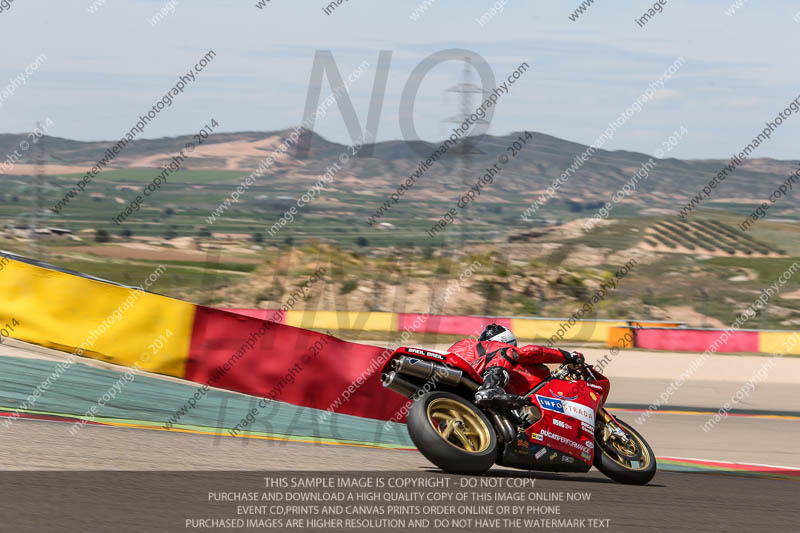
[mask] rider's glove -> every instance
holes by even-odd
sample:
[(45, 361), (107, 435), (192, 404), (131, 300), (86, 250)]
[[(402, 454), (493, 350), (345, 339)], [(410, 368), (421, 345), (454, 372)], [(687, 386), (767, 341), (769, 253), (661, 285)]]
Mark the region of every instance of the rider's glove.
[(559, 349), (564, 357), (564, 363), (576, 366), (580, 366), (584, 364), (585, 360), (583, 354), (576, 351), (568, 352), (562, 349)]

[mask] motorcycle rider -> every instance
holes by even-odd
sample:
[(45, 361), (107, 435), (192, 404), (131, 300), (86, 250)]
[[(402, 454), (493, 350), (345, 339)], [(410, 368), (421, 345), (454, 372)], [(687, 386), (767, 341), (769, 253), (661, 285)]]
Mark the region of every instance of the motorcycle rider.
[(575, 365), (584, 364), (583, 354), (535, 345), (517, 346), (517, 341), (513, 333), (506, 327), (495, 324), (488, 324), (477, 340), (470, 338), (459, 341), (449, 348), (449, 352), (456, 354), (471, 364), (476, 371), (483, 376), (484, 381), (475, 395), (476, 404), (483, 406), (516, 409), (528, 404), (528, 399), (523, 397), (530, 389), (549, 376), (550, 372), (544, 363), (563, 363)]

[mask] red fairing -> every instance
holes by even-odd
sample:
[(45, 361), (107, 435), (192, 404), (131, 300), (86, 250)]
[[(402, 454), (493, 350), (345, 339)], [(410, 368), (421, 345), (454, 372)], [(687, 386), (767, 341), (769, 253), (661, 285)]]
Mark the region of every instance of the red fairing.
[(599, 385), (597, 390), (584, 381), (551, 380), (533, 395), (532, 402), (540, 407), (543, 417), (526, 431), (531, 441), (570, 455), (587, 464), (592, 464), (594, 452), (594, 427), (597, 410), (602, 404), (603, 397)]
[(600, 404), (601, 408), (606, 402), (610, 392), (610, 382), (607, 377), (606, 377), (596, 370), (592, 369), (591, 372), (597, 380), (587, 382), (583, 382), (586, 386), (598, 393), (602, 393)]
[(510, 393), (522, 396), (526, 394), (545, 379), (550, 376), (550, 371), (545, 365), (535, 365), (528, 367), (519, 364), (510, 375), (510, 379), (508, 384), (504, 389)]

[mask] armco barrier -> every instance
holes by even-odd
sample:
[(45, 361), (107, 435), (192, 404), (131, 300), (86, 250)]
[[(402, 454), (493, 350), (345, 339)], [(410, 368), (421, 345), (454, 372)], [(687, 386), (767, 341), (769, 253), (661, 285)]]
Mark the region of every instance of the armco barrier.
[(512, 329), (517, 337), (521, 338), (542, 339), (552, 339), (555, 346), (563, 342), (575, 341), (606, 342), (609, 328), (627, 325), (625, 321), (614, 321), (592, 320), (576, 321), (570, 326), (569, 319), (551, 319), (517, 318), (512, 320)]
[[(655, 350), (678, 351), (703, 352), (718, 340), (723, 332), (722, 330), (695, 329), (677, 328), (673, 329), (651, 328), (636, 329), (635, 339), (636, 347)], [(718, 352), (758, 352), (758, 331), (733, 331), (724, 343), (719, 344)]]
[(463, 316), (437, 315), (431, 315), (404, 313), (398, 313), (397, 331), (411, 330), (415, 323), (422, 324), (411, 332), (446, 334), (470, 336), (479, 336), (487, 324), (494, 323), (511, 328), (511, 319)]
[[(721, 329), (687, 328), (638, 328), (622, 327), (609, 330), (607, 342), (608, 347), (632, 347), (655, 350), (672, 351), (704, 352), (716, 343), (717, 347), (716, 352), (726, 353), (736, 353), (740, 352), (788, 355), (800, 355), (800, 333), (788, 331), (748, 330), (731, 331), (727, 333), (727, 339), (723, 342), (725, 331)], [(619, 341), (626, 336), (634, 342)]]
[[(635, 325), (639, 327), (678, 327), (684, 324), (676, 322), (604, 320), (602, 319), (573, 321), (571, 325), (569, 318), (500, 317), (445, 315), (426, 315), (418, 313), (356, 312), (335, 311), (291, 310), (286, 313), (287, 317), (285, 323), (294, 326), (322, 330), (355, 330), (379, 332), (401, 332), (407, 330), (418, 333), (436, 333), (445, 335), (478, 336), (486, 324), (495, 323), (511, 328), (519, 339), (554, 339), (555, 343), (576, 341), (606, 343), (611, 328)], [(240, 314), (262, 318), (270, 314), (264, 310), (230, 309), (229, 311)]]
[(770, 353), (784, 355), (800, 355), (800, 342), (798, 342), (797, 332), (781, 331), (759, 331), (759, 351), (765, 353)]
[(635, 346), (635, 336), (637, 329), (630, 327), (613, 327), (608, 329), (607, 346), (609, 347), (626, 348), (631, 348)]

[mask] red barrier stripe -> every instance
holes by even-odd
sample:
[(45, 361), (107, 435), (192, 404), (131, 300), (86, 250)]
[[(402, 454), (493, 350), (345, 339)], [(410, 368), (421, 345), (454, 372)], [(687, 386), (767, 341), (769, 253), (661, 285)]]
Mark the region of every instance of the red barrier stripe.
[(279, 309), (256, 309), (234, 308), (230, 308), (228, 309), (221, 309), (224, 311), (260, 319), (269, 320), (280, 323), (286, 323), (286, 312)]
[[(642, 329), (636, 330), (636, 347), (640, 348), (657, 350), (678, 351), (704, 352), (723, 335), (723, 330), (696, 330), (680, 329)], [(759, 352), (758, 332), (752, 331), (737, 331), (730, 333), (726, 343), (719, 342), (718, 352)]]
[(386, 357), (382, 348), (347, 342), (315, 332), (202, 306), (197, 307), (185, 378), (200, 383), (323, 410), (333, 406), (335, 412), (369, 418), (387, 420), (394, 416), (406, 402), (405, 398), (384, 388), (381, 383), (379, 369)]

